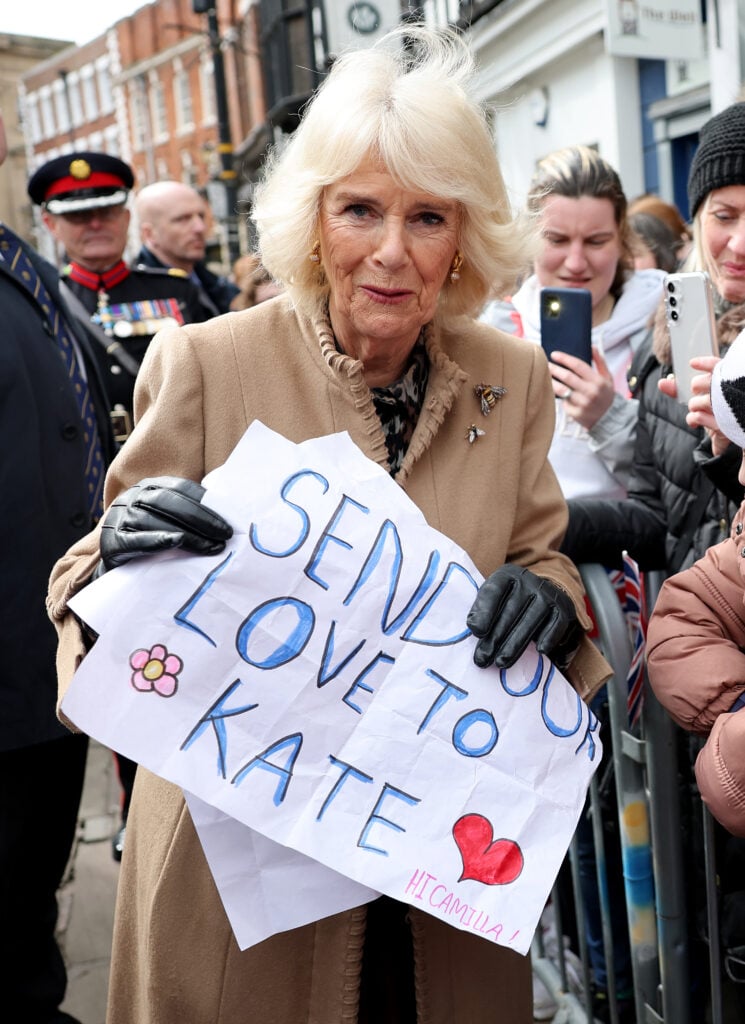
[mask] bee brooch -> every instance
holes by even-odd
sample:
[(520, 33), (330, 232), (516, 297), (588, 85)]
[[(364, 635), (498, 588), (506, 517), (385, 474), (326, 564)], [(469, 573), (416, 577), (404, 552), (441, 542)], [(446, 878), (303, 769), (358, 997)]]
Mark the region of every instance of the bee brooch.
[(503, 387), (489, 384), (480, 383), (474, 387), (474, 393), (479, 400), (482, 414), (486, 417), (496, 404), (497, 400), (505, 394), (507, 389)]
[(479, 437), (484, 436), (485, 432), (484, 430), (478, 428), (475, 424), (471, 424), (466, 433), (466, 438), (469, 444), (473, 444)]

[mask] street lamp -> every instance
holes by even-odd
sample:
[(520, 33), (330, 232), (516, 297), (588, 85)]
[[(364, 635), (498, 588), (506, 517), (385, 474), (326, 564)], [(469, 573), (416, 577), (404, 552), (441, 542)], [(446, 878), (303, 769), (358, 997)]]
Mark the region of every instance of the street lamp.
[(223, 186), (224, 209), (214, 211), (218, 218), (224, 221), (227, 231), (227, 245), (229, 259), (231, 266), (240, 255), (236, 216), (237, 194), (237, 175), (233, 165), (233, 148), (231, 139), (225, 77), (225, 72), (217, 19), (216, 0), (192, 0), (192, 8), (195, 14), (207, 14), (208, 36), (212, 52), (218, 127), (218, 150), (221, 168), (218, 179)]

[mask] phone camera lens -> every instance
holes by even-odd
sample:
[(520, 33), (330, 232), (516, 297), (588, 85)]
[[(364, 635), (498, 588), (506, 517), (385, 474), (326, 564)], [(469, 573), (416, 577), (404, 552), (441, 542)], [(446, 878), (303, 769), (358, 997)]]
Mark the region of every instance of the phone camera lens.
[(672, 293), (675, 291), (675, 284), (672, 282), (668, 282), (667, 287), (669, 292)]
[(669, 303), (671, 307), (675, 307), (677, 304), (677, 300), (674, 296), (670, 296)]
[(679, 315), (677, 311), (676, 310), (672, 310), (670, 315), (672, 320), (675, 321), (678, 319)]

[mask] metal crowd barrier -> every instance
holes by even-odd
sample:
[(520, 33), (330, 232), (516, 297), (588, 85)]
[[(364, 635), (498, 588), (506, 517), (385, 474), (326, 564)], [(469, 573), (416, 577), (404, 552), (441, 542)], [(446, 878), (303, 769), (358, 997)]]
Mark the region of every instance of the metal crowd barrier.
[[(690, 917), (695, 910), (686, 903), (686, 861), (691, 855), (683, 843), (677, 749), (679, 731), (646, 684), (640, 726), (630, 729), (627, 708), (627, 674), (633, 654), (627, 624), (614, 588), (604, 567), (587, 563), (579, 568), (598, 628), (598, 643), (614, 671), (607, 685), (611, 749), (614, 772), (627, 920), (631, 954), (636, 1024), (705, 1024), (691, 1018)], [(558, 1004), (553, 1024), (588, 1024), (592, 1023), (591, 978), (579, 878), (576, 837), (569, 851), (578, 950), (582, 966), (580, 987), (569, 980), (563, 938), (548, 955), (540, 927), (532, 946), (533, 969)], [(719, 941), (718, 896), (713, 821), (702, 804), (704, 866), (709, 967), (706, 1024), (725, 1024), (722, 991), (722, 959)], [(620, 1024), (613, 964), (613, 937), (609, 911), (604, 838), (597, 775), (589, 792), (608, 983), (608, 1006), (611, 1024)], [(664, 577), (660, 574), (646, 574), (645, 585), (648, 612), (652, 609)], [(550, 905), (557, 916), (553, 924), (554, 935), (564, 936), (560, 912), (561, 902), (556, 891)]]

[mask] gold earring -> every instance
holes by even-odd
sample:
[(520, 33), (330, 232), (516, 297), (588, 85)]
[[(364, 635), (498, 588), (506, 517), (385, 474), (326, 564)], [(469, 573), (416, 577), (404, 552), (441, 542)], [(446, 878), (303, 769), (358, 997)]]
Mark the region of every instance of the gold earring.
[(463, 265), (463, 257), (460, 251), (456, 251), (450, 270), (450, 279), (452, 283), (456, 283), (460, 278), (460, 271)]
[(316, 241), (312, 249), (309, 257), (310, 261), (317, 264), (320, 263), (320, 241)]

